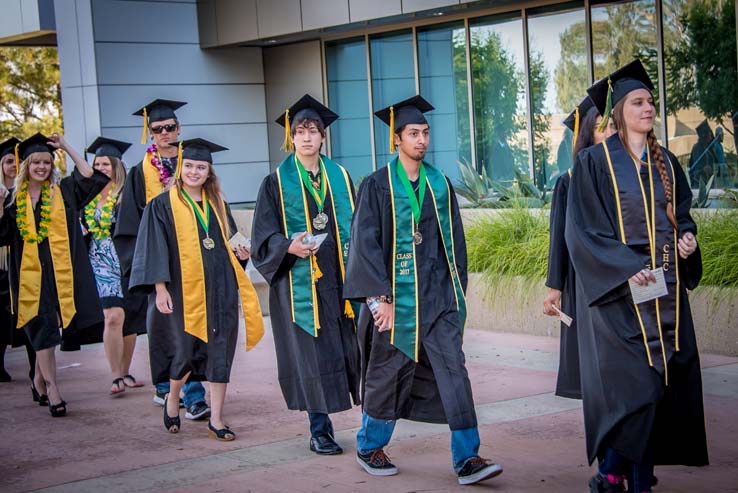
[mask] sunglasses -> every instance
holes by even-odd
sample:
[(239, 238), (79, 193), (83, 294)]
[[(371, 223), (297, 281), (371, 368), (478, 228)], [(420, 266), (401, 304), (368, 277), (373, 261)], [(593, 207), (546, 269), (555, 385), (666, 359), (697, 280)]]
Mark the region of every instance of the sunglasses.
[(153, 126), (150, 128), (151, 132), (155, 134), (159, 134), (163, 132), (165, 130), (169, 133), (173, 132), (178, 128), (178, 124), (169, 124), (167, 125), (157, 126)]

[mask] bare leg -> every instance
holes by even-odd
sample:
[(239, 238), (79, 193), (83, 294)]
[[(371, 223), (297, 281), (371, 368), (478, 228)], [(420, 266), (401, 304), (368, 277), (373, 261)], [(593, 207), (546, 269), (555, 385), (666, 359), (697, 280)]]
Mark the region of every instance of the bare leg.
[(169, 396), (166, 401), (166, 412), (169, 417), (174, 417), (179, 415), (179, 396), (182, 388), (190, 374), (188, 372), (183, 378), (178, 380), (170, 379), (170, 391)]
[(44, 376), (39, 361), (38, 352), (36, 356), (34, 365), (35, 369), (33, 382), (35, 387), (40, 395), (47, 395), (47, 388)]
[[(111, 371), (114, 380), (123, 376), (122, 367), (124, 352), (124, 345), (122, 331), (124, 316), (124, 312), (122, 308), (118, 307), (114, 307), (104, 309), (105, 324), (103, 338), (105, 352)], [(117, 391), (126, 389), (121, 381), (119, 384), (114, 384), (111, 388), (111, 392)]]
[(211, 416), (210, 421), (213, 427), (217, 429), (221, 429), (225, 427), (225, 425), (222, 419), (222, 412), (226, 395), (227, 383), (220, 383), (210, 382), (210, 394)]
[[(130, 334), (123, 338), (124, 349), (123, 351), (122, 372), (121, 370), (122, 375), (131, 375), (130, 368), (137, 340), (137, 334)], [(126, 378), (125, 381), (126, 385), (132, 387), (143, 387), (143, 383)]]
[(46, 385), (46, 389), (49, 397), (49, 401), (52, 405), (60, 403), (62, 399), (59, 389), (57, 385), (56, 370), (55, 347), (50, 347), (36, 352), (37, 356), (38, 371), (36, 377), (38, 381), (39, 373)]
[(37, 369), (36, 358), (36, 354), (31, 345), (28, 341), (25, 346), (27, 354), (29, 365), (29, 377), (33, 382), (35, 378), (36, 367)]

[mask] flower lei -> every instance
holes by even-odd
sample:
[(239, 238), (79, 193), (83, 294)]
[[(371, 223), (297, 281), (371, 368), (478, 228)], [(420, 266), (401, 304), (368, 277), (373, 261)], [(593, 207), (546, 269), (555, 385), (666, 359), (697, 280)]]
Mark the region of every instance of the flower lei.
[(41, 204), (40, 217), (40, 222), (38, 226), (38, 232), (34, 231), (30, 231), (26, 220), (29, 194), (28, 191), (28, 183), (26, 180), (22, 185), (20, 190), (16, 197), (16, 204), (17, 208), (16, 219), (16, 224), (24, 242), (40, 244), (48, 237), (49, 232), (48, 228), (51, 218), (51, 200), (50, 185), (48, 181), (44, 182), (41, 189), (40, 200)]
[(99, 194), (90, 202), (85, 206), (84, 215), (88, 231), (92, 235), (95, 240), (100, 241), (104, 240), (110, 237), (110, 231), (112, 223), (112, 219), (113, 209), (117, 200), (117, 193), (109, 193), (107, 198), (101, 210), (99, 222), (95, 216), (96, 204), (101, 200), (101, 194)]
[(159, 179), (161, 184), (165, 186), (169, 184), (172, 173), (161, 161), (160, 156), (158, 152), (156, 144), (152, 144), (147, 148), (146, 152), (152, 155), (151, 159), (151, 163), (156, 167), (159, 173)]

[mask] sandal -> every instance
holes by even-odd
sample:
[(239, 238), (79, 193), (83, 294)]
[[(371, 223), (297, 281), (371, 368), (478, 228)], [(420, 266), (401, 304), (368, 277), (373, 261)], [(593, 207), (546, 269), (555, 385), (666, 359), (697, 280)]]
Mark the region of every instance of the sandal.
[(115, 386), (115, 391), (111, 386), (110, 395), (117, 395), (123, 393), (125, 390), (126, 386), (124, 382), (124, 377), (120, 377), (115, 379), (112, 381), (112, 386)]
[(173, 434), (178, 433), (181, 423), (179, 415), (175, 417), (169, 417), (167, 410), (167, 406), (168, 394), (164, 401), (164, 405), (163, 407), (164, 411), (163, 416), (164, 425), (168, 432)]
[[(144, 387), (144, 383), (139, 383), (132, 375), (128, 374), (122, 377), (125, 387), (136, 388)], [(126, 383), (126, 380), (129, 380), (134, 383), (130, 384)]]
[(32, 396), (33, 402), (37, 402), (39, 406), (45, 407), (49, 405), (49, 402), (47, 394), (39, 394), (33, 382), (31, 386)]
[(59, 404), (53, 405), (49, 402), (49, 410), (52, 417), (62, 417), (67, 415), (66, 403), (63, 399)]
[(213, 438), (219, 441), (231, 441), (235, 440), (236, 436), (234, 432), (227, 426), (221, 429), (217, 429), (213, 427), (210, 421), (208, 421), (208, 433), (209, 437)]

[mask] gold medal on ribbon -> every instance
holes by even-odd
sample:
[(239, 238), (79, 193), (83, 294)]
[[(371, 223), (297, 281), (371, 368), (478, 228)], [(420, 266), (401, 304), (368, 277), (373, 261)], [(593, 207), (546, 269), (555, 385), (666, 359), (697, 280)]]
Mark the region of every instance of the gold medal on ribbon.
[(213, 239), (209, 237), (206, 237), (206, 238), (202, 240), (203, 245), (206, 249), (210, 250), (214, 248), (215, 247), (215, 243)]
[(415, 232), (413, 234), (413, 241), (415, 245), (419, 245), (422, 243), (423, 239), (423, 237), (419, 230), (415, 230)]
[(312, 221), (313, 227), (317, 230), (321, 230), (325, 229), (328, 223), (328, 215), (321, 211), (322, 212), (318, 213)]

